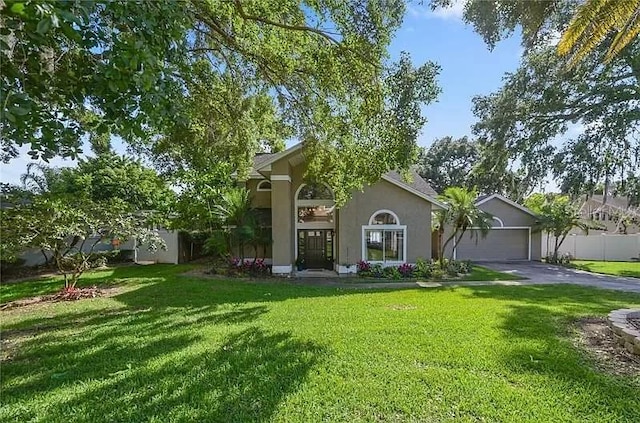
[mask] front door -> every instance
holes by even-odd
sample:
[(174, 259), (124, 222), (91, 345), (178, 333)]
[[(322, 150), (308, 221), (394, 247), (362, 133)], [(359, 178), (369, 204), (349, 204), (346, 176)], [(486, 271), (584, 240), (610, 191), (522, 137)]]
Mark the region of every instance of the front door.
[(298, 256), (303, 262), (306, 269), (327, 269), (331, 270), (333, 267), (333, 230), (308, 230), (298, 230)]

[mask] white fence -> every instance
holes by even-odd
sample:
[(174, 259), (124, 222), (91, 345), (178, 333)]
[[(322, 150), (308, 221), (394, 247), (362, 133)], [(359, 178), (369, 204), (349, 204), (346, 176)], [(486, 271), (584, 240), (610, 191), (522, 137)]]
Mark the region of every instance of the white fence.
[[(615, 261), (623, 261), (638, 260), (640, 257), (640, 234), (624, 235), (598, 234), (590, 235), (568, 235), (562, 244), (559, 250), (559, 254), (569, 253), (573, 257), (577, 259)], [(554, 237), (545, 233), (543, 234), (542, 243), (543, 257), (553, 252), (555, 241)]]
[(143, 245), (138, 246), (135, 259), (136, 262), (148, 261), (152, 261), (156, 263), (165, 263), (178, 264), (179, 260), (179, 248), (178, 231), (173, 231), (159, 230), (158, 233), (165, 242), (166, 244), (166, 250), (158, 248), (158, 250), (154, 252), (148, 250), (147, 246)]

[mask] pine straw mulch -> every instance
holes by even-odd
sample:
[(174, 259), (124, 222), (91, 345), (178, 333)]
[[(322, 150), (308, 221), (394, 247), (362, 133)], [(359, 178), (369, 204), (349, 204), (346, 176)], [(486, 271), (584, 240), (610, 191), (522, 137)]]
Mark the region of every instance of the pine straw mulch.
[(33, 297), (8, 302), (0, 305), (0, 310), (3, 310), (43, 303), (50, 303), (66, 301), (74, 301), (89, 298), (93, 298), (111, 296), (117, 291), (118, 287), (101, 288), (94, 286), (92, 287), (85, 287), (70, 289), (64, 289), (56, 293), (52, 294)]
[(622, 376), (626, 376), (639, 377), (638, 382), (640, 385), (640, 356), (631, 353), (622, 346), (618, 344), (615, 335), (608, 325), (606, 318), (595, 317), (581, 318), (575, 324), (577, 335), (574, 340), (576, 345), (581, 349), (586, 350), (588, 354), (593, 360), (597, 369), (604, 372)]

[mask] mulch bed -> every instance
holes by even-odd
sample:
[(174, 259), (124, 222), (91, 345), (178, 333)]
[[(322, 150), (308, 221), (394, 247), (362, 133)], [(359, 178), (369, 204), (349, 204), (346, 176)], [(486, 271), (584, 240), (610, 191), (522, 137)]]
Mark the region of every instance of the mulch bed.
[(18, 307), (22, 307), (35, 304), (51, 302), (72, 301), (88, 298), (94, 298), (107, 296), (113, 293), (116, 288), (99, 288), (96, 286), (90, 287), (76, 288), (72, 290), (64, 289), (56, 293), (52, 294), (34, 297), (8, 302), (0, 305), (0, 310), (4, 310)]
[(606, 318), (584, 318), (577, 321), (576, 326), (578, 334), (576, 341), (578, 347), (585, 349), (595, 362), (596, 368), (605, 372), (625, 376), (640, 376), (640, 357), (629, 352), (623, 347), (618, 344), (614, 334), (607, 322)]

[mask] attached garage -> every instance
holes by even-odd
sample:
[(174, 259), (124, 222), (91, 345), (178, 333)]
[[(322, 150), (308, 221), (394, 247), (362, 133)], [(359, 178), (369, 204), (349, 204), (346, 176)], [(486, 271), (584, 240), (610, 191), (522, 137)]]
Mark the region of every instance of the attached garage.
[(525, 207), (510, 200), (498, 194), (480, 197), (476, 202), (477, 207), (493, 216), (493, 224), (488, 234), (484, 237), (476, 233), (471, 237), (469, 233), (465, 233), (457, 246), (448, 247), (445, 253), (459, 260), (486, 261), (539, 261), (541, 257), (542, 238), (540, 233), (535, 231), (534, 228), (538, 220), (537, 216)]
[(531, 260), (530, 235), (530, 228), (493, 228), (484, 238), (474, 231), (472, 239), (471, 234), (465, 234), (455, 249), (455, 255), (456, 259), (460, 259), (478, 261), (502, 261)]

